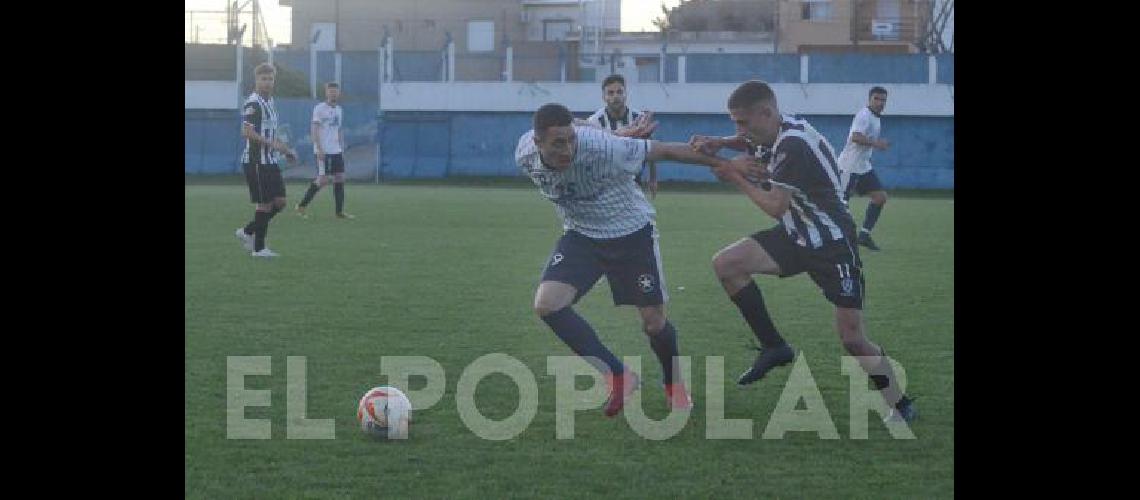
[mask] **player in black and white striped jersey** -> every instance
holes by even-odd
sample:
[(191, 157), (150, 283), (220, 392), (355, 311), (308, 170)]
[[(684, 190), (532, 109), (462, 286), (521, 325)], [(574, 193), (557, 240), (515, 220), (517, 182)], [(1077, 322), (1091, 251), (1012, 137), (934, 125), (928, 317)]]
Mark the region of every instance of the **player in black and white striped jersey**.
[[(587, 123), (612, 131), (616, 131), (630, 126), (642, 117), (646, 113), (627, 107), (627, 99), (628, 95), (624, 77), (619, 74), (613, 74), (604, 79), (602, 84), (603, 100), (607, 104), (585, 119)], [(655, 198), (658, 186), (657, 179), (657, 167), (655, 161), (647, 161), (648, 171), (648, 182), (644, 184), (649, 191), (651, 196)], [(643, 186), (641, 170), (635, 177), (636, 184)], [(650, 134), (639, 138), (650, 139)]]
[(279, 164), (279, 154), (283, 153), (290, 161), (295, 161), (296, 153), (276, 137), (279, 119), (272, 95), (275, 83), (276, 69), (268, 63), (261, 63), (255, 69), (255, 90), (246, 100), (242, 108), (242, 137), (246, 140), (242, 156), (242, 166), (249, 190), (251, 202), (256, 204), (254, 218), (246, 226), (235, 231), (235, 235), (253, 257), (275, 257), (279, 255), (264, 246), (270, 220), (286, 206), (286, 191)]
[(739, 309), (763, 347), (753, 365), (737, 382), (742, 385), (753, 383), (774, 367), (790, 363), (794, 358), (794, 351), (775, 329), (753, 275), (762, 274), (786, 277), (806, 272), (834, 305), (837, 327), (845, 350), (857, 359), (885, 400), (892, 408), (887, 419), (911, 421), (917, 415), (913, 403), (902, 391), (884, 351), (866, 337), (863, 322), (864, 283), (856, 243), (856, 226), (843, 198), (839, 170), (833, 149), (825, 138), (804, 120), (781, 114), (774, 93), (766, 83), (753, 80), (740, 85), (729, 98), (727, 107), (738, 134), (729, 140), (694, 137), (689, 143), (695, 149), (711, 155), (728, 142), (739, 148), (742, 141), (756, 145), (766, 169), (758, 182), (748, 180), (737, 171), (723, 167), (715, 169), (718, 176), (737, 185), (763, 211), (780, 222), (776, 226), (756, 233), (722, 249), (714, 258), (714, 268), (726, 292)]

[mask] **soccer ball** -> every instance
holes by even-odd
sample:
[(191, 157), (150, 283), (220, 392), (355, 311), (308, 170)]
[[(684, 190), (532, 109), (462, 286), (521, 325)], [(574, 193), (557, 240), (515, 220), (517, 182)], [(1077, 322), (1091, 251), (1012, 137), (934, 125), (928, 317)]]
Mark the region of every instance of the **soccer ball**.
[(365, 434), (386, 439), (406, 439), (408, 435), (408, 426), (411, 420), (412, 406), (406, 395), (397, 388), (386, 386), (372, 388), (366, 392), (358, 404), (357, 418)]

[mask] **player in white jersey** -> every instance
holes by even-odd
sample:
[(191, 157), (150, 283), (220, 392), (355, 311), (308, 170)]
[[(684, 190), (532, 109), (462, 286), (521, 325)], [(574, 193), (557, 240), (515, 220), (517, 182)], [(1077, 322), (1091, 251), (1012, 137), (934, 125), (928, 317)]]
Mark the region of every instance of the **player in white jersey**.
[(254, 218), (246, 226), (235, 231), (235, 235), (253, 257), (275, 257), (279, 255), (266, 247), (266, 238), (270, 220), (286, 206), (286, 190), (279, 165), (278, 154), (283, 153), (290, 162), (296, 160), (296, 153), (277, 137), (278, 116), (272, 96), (275, 84), (276, 69), (268, 63), (261, 63), (254, 69), (255, 81), (255, 90), (246, 100), (242, 108), (242, 136), (245, 142), (242, 158), (242, 166), (249, 190), (251, 202), (256, 204)]
[[(666, 396), (672, 409), (690, 409), (692, 404), (675, 362), (678, 351), (675, 328), (666, 320), (664, 305), (667, 295), (661, 269), (657, 233), (653, 222), (655, 211), (633, 179), (645, 160), (668, 160), (725, 168), (755, 169), (753, 162), (733, 162), (694, 151), (683, 143), (670, 143), (618, 136), (595, 127), (575, 125), (569, 109), (553, 102), (540, 107), (534, 116), (534, 128), (520, 138), (515, 155), (517, 166), (539, 187), (543, 196), (555, 204), (557, 214), (562, 218), (565, 231), (549, 258), (534, 298), (534, 311), (577, 355), (582, 356), (605, 375), (610, 394), (604, 409), (605, 416), (615, 416), (639, 382), (638, 375), (630, 372), (599, 340), (592, 327), (571, 308), (605, 274), (616, 305), (635, 305), (640, 313), (644, 332), (662, 365)], [(641, 120), (628, 134), (639, 136), (651, 132), (656, 124)]]
[(880, 249), (871, 238), (871, 231), (876, 223), (887, 200), (887, 194), (869, 162), (874, 149), (884, 150), (889, 147), (889, 143), (881, 137), (881, 116), (887, 101), (887, 92), (884, 88), (876, 86), (869, 91), (869, 104), (857, 112), (853, 120), (845, 146), (838, 160), (842, 175), (845, 199), (849, 200), (853, 192), (859, 195), (869, 195), (870, 199), (863, 225), (859, 231), (858, 243), (876, 251)]
[(306, 219), (306, 208), (316, 194), (327, 182), (327, 175), (333, 175), (335, 208), (335, 217), (343, 219), (354, 219), (354, 215), (343, 212), (345, 171), (343, 155), (345, 144), (343, 132), (343, 107), (338, 105), (340, 94), (339, 83), (330, 82), (325, 85), (326, 100), (316, 105), (313, 111), (311, 123), (311, 131), (317, 167), (317, 177), (309, 187), (301, 202), (295, 208), (297, 214)]
[[(621, 74), (613, 74), (604, 79), (602, 84), (604, 105), (585, 120), (588, 124), (616, 132), (621, 129), (630, 126), (646, 113), (626, 106), (627, 92), (625, 80)], [(657, 176), (657, 167), (655, 162), (648, 161), (648, 181), (645, 185), (650, 194), (654, 199), (658, 189)], [(642, 184), (641, 171), (635, 177), (635, 181), (640, 185)], [(639, 138), (649, 139), (652, 135), (647, 135)]]

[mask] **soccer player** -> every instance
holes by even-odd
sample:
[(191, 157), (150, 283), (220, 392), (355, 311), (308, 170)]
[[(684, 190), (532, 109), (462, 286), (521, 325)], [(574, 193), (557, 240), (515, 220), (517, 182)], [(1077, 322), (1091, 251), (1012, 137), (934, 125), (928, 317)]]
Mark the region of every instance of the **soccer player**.
[(340, 93), (339, 83), (329, 81), (325, 86), (326, 101), (316, 104), (312, 112), (311, 131), (317, 163), (317, 177), (309, 187), (302, 200), (295, 208), (296, 213), (303, 218), (307, 218), (306, 208), (318, 191), (328, 183), (327, 174), (333, 174), (335, 207), (336, 218), (355, 219), (353, 215), (344, 212), (344, 162), (343, 155), (345, 143), (342, 130), (343, 116), (343, 108), (338, 105)]
[[(911, 421), (918, 415), (911, 399), (898, 390), (895, 376), (884, 351), (867, 338), (862, 315), (864, 284), (857, 248), (852, 244), (856, 231), (854, 221), (840, 194), (839, 172), (830, 143), (807, 122), (780, 113), (775, 95), (766, 83), (753, 80), (740, 85), (730, 96), (727, 106), (739, 138), (771, 150), (761, 152), (765, 170), (758, 178), (750, 179), (731, 168), (717, 167), (713, 170), (719, 177), (735, 184), (763, 211), (779, 221), (777, 225), (742, 239), (720, 250), (713, 259), (715, 272), (727, 294), (736, 305), (762, 346), (753, 366), (740, 376), (737, 384), (746, 385), (758, 380), (774, 367), (791, 363), (795, 351), (777, 331), (766, 308), (761, 292), (751, 275), (760, 274), (784, 277), (807, 273), (835, 307), (836, 326), (844, 348), (857, 359), (892, 410), (887, 419)], [(716, 151), (725, 140), (691, 140), (694, 150)]]
[(853, 192), (859, 195), (869, 195), (870, 199), (862, 228), (859, 230), (858, 243), (876, 252), (880, 249), (871, 238), (871, 232), (878, 219), (887, 200), (887, 195), (871, 165), (870, 159), (874, 149), (886, 150), (890, 143), (881, 137), (881, 116), (887, 101), (887, 92), (884, 88), (876, 86), (869, 91), (869, 101), (867, 106), (859, 110), (854, 117), (846, 144), (838, 159), (839, 166), (841, 170), (845, 200), (849, 200)]
[[(664, 304), (668, 298), (663, 276), (653, 209), (633, 179), (644, 161), (662, 159), (727, 168), (754, 167), (751, 161), (733, 162), (693, 151), (685, 143), (669, 143), (619, 136), (591, 126), (575, 125), (569, 109), (553, 102), (539, 108), (533, 118), (533, 129), (520, 137), (515, 155), (517, 165), (538, 186), (542, 195), (553, 203), (565, 229), (548, 260), (534, 299), (534, 311), (573, 352), (583, 357), (605, 375), (609, 391), (603, 414), (614, 417), (621, 409), (627, 396), (640, 384), (638, 375), (627, 371), (618, 358), (601, 343), (592, 327), (571, 308), (605, 274), (615, 305), (637, 306), (649, 344), (661, 363), (666, 396), (671, 408), (688, 409), (693, 405), (677, 370), (678, 343), (676, 331), (666, 318)], [(642, 121), (628, 133), (637, 136), (651, 132), (655, 124)]]
[(295, 161), (296, 153), (276, 137), (278, 122), (278, 115), (272, 95), (274, 89), (276, 69), (268, 63), (261, 63), (255, 69), (255, 90), (245, 101), (242, 112), (243, 118), (242, 137), (246, 140), (242, 156), (242, 165), (249, 190), (251, 202), (256, 204), (254, 218), (243, 228), (237, 228), (235, 234), (252, 256), (265, 258), (280, 256), (266, 247), (265, 241), (270, 220), (286, 206), (286, 190), (279, 166), (279, 153), (284, 153), (288, 161)]
[[(605, 105), (585, 120), (590, 124), (613, 131), (629, 126), (646, 114), (641, 111), (629, 108), (626, 104), (627, 93), (625, 78), (619, 74), (613, 74), (604, 79), (602, 86)], [(657, 176), (657, 167), (655, 161), (647, 161), (649, 178), (647, 188), (654, 199), (658, 189)], [(642, 185), (641, 170), (635, 175), (635, 181), (638, 185)], [(651, 134), (641, 138), (650, 139)]]

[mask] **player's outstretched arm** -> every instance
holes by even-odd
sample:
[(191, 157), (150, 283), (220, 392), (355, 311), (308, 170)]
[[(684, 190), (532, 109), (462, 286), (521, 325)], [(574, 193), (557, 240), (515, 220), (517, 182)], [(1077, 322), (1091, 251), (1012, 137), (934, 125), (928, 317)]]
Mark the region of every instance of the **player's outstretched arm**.
[[(734, 168), (735, 163), (751, 163), (755, 159), (747, 155), (741, 155), (728, 162), (728, 166), (714, 168), (714, 172), (720, 179), (734, 184), (752, 200), (759, 208), (772, 217), (778, 219), (787, 211), (790, 204), (790, 193), (779, 185), (765, 182), (766, 189), (759, 188), (742, 175), (739, 167)], [(760, 177), (766, 179), (767, 175), (766, 171)]]
[(689, 141), (689, 145), (693, 150), (702, 152), (706, 154), (714, 155), (722, 148), (727, 148), (743, 152), (748, 151), (748, 142), (741, 136), (718, 137), (698, 135), (692, 135)]
[(702, 165), (715, 168), (720, 167), (727, 167), (728, 161), (721, 158), (693, 150), (687, 143), (655, 141), (654, 139), (651, 143), (650, 150), (645, 160), (652, 161), (670, 160), (695, 165)]

